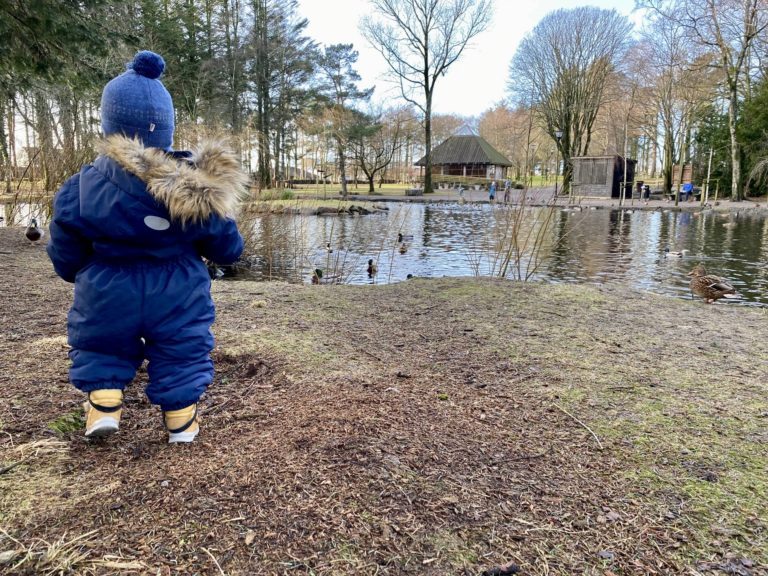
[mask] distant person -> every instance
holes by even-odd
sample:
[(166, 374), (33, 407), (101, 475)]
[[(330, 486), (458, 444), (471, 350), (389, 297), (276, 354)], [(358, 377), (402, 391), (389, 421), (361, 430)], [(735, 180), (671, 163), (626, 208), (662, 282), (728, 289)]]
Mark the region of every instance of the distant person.
[(172, 150), (175, 115), (171, 96), (159, 79), (166, 65), (160, 55), (141, 50), (123, 73), (110, 81), (103, 90), (101, 105), (101, 125), (105, 138), (100, 144), (100, 155), (63, 184), (54, 199), (48, 254), (59, 277), (74, 284), (74, 301), (67, 319), (71, 384), (87, 395), (85, 437), (106, 437), (118, 431), (123, 404), (123, 391), (145, 359), (149, 360), (147, 397), (162, 409), (170, 443), (192, 442), (199, 431), (197, 402), (213, 380), (214, 368), (212, 360), (214, 307), (210, 292), (211, 280), (203, 258), (221, 266), (236, 262), (243, 249), (243, 240), (232, 217), (239, 198), (247, 191), (248, 179), (234, 153), (217, 142), (202, 142), (197, 151), (183, 152)]
[(693, 186), (692, 182), (687, 182), (683, 184), (682, 190), (685, 196), (685, 200), (686, 202), (690, 201), (692, 194), (693, 190)]
[(510, 198), (511, 184), (510, 180), (506, 179), (504, 183), (504, 202), (505, 204), (509, 203)]
[(497, 181), (493, 180), (489, 188), (489, 201), (494, 204), (496, 194), (497, 186), (496, 182)]

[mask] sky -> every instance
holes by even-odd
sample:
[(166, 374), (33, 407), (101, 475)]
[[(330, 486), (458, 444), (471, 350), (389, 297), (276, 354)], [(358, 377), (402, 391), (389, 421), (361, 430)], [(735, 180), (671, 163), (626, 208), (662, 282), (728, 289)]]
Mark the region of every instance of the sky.
[[(494, 0), (494, 15), (491, 25), (473, 40), (456, 63), (452, 65), (445, 76), (438, 79), (433, 102), (433, 114), (455, 114), (461, 116), (478, 116), (505, 98), (509, 64), (520, 41), (549, 12), (562, 8), (572, 8), (587, 5), (616, 10), (637, 23), (640, 14), (633, 13), (634, 0)], [(387, 69), (383, 59), (367, 42), (358, 29), (362, 16), (371, 13), (371, 6), (367, 0), (299, 0), (298, 13), (309, 20), (307, 35), (321, 44), (352, 43), (360, 53), (356, 68), (362, 78), (359, 86), (365, 88), (375, 85), (374, 100), (384, 102), (399, 98), (399, 91), (386, 79)]]

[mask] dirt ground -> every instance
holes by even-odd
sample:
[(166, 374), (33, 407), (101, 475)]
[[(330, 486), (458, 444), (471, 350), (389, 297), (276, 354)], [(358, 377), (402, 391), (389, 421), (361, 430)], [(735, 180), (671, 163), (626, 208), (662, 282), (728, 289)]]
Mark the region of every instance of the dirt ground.
[(4, 305), (0, 309), (0, 574), (206, 574), (475, 575), (512, 562), (526, 575), (768, 574), (768, 367), (766, 310), (674, 299), (625, 289), (515, 283), (482, 279), (415, 280), (388, 286), (299, 286), (280, 283), (214, 282), (217, 311), (216, 380), (202, 401), (202, 432), (193, 446), (168, 446), (159, 411), (143, 397), (144, 370), (129, 389), (120, 434), (99, 443), (82, 438), (81, 395), (68, 384), (65, 323), (72, 287), (55, 277), (42, 245), (29, 245), (19, 228), (0, 228), (0, 270)]

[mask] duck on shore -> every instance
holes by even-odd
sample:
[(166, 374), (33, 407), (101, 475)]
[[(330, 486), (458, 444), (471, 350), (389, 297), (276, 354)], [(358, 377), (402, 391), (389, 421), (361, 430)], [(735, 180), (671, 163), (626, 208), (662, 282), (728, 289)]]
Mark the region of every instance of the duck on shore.
[(374, 259), (368, 259), (367, 273), (369, 277), (370, 278), (374, 276), (375, 276), (378, 270), (377, 264), (372, 260)]
[(38, 227), (38, 223), (36, 219), (32, 218), (30, 225), (26, 228), (25, 233), (26, 238), (32, 242), (37, 242), (43, 237), (44, 233), (42, 229)]
[(705, 299), (708, 304), (712, 303), (721, 298), (739, 298), (735, 289), (727, 279), (711, 274), (707, 274), (705, 267), (701, 263), (692, 269), (687, 276), (691, 276), (690, 285), (691, 293), (697, 295)]

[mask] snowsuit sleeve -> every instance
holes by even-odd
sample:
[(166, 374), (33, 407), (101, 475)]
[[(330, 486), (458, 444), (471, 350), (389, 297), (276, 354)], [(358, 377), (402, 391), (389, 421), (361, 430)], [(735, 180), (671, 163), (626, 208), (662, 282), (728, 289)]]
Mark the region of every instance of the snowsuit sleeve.
[(234, 220), (230, 218), (224, 218), (214, 215), (209, 221), (201, 239), (197, 242), (197, 247), (200, 254), (207, 259), (217, 264), (225, 265), (232, 264), (237, 261), (243, 251), (244, 243)]
[(76, 274), (90, 261), (93, 253), (91, 241), (79, 229), (78, 223), (79, 217), (79, 174), (72, 177), (66, 182), (55, 196), (53, 208), (53, 216), (49, 226), (50, 240), (47, 246), (47, 252), (53, 264), (55, 272), (67, 282), (74, 283)]

